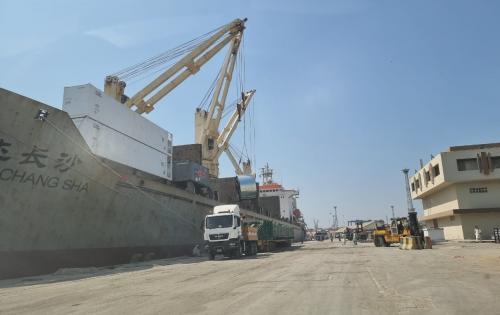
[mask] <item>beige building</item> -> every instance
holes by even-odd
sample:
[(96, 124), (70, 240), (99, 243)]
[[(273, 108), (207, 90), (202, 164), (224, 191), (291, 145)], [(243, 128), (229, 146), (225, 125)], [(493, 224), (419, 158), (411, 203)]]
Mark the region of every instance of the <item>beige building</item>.
[(449, 147), (448, 152), (443, 152), (434, 157), (410, 178), (410, 183), (412, 198), (422, 200), (424, 214), (420, 219), (428, 228), (442, 229), (445, 239), (474, 239), (474, 225), (482, 229), (482, 239), (490, 239), (494, 228), (500, 226), (500, 143)]

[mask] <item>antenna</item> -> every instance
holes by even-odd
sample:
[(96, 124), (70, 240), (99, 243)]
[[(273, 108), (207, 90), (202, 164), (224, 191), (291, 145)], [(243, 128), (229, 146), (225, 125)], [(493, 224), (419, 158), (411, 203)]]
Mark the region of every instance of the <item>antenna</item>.
[(338, 227), (338, 219), (337, 210), (337, 206), (334, 206), (334, 213), (332, 215), (332, 227), (333, 229), (337, 229)]
[(260, 177), (261, 177), (264, 184), (269, 184), (273, 182), (273, 169), (270, 168), (267, 162), (266, 165), (266, 166), (262, 168), (261, 167), (261, 172)]

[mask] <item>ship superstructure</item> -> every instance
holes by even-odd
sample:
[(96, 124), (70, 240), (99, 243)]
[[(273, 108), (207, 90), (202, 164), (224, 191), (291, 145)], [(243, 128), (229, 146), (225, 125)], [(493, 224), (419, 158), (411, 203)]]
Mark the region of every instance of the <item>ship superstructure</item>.
[(260, 175), (262, 179), (262, 183), (259, 187), (259, 198), (274, 197), (279, 197), (279, 209), (281, 218), (290, 222), (297, 222), (300, 216), (300, 212), (297, 207), (297, 199), (299, 196), (299, 191), (294, 189), (285, 189), (281, 184), (277, 183), (273, 180), (273, 169), (272, 170), (267, 163), (263, 169), (262, 167)]

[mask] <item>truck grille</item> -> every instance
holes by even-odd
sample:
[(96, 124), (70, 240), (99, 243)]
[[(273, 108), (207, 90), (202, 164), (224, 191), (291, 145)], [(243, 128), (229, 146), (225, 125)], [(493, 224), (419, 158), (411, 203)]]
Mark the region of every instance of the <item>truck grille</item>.
[(220, 234), (210, 234), (209, 236), (210, 240), (221, 240), (228, 239), (229, 233), (222, 233)]

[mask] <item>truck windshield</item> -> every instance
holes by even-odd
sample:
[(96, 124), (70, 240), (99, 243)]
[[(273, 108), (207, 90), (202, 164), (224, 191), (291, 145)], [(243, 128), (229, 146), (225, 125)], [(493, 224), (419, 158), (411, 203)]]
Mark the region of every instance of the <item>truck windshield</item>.
[(206, 222), (206, 228), (208, 229), (221, 228), (232, 227), (233, 223), (233, 216), (231, 215), (225, 215), (223, 216), (217, 216), (207, 217)]

